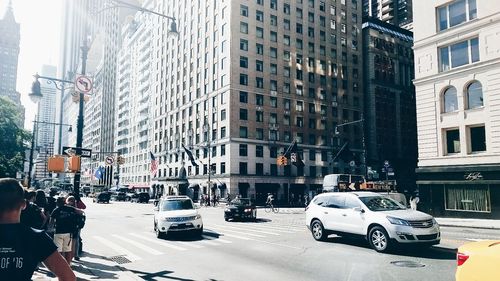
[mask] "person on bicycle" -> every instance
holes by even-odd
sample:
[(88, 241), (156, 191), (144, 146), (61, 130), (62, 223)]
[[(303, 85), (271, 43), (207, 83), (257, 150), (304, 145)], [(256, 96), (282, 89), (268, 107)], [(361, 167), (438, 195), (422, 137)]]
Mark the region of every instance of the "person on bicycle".
[(267, 197), (266, 204), (266, 205), (270, 205), (273, 206), (273, 203), (274, 199), (272, 194), (270, 193), (269, 192)]

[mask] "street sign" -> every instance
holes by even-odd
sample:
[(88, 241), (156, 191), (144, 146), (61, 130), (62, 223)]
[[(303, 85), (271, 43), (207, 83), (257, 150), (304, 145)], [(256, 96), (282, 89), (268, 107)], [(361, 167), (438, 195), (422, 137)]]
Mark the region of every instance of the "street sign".
[(105, 163), (108, 165), (112, 165), (114, 163), (114, 159), (113, 156), (107, 156), (105, 160)]
[(393, 168), (388, 168), (387, 171), (387, 175), (390, 176), (394, 176), (395, 175), (394, 170)]
[(125, 164), (125, 158), (122, 156), (118, 156), (117, 159), (117, 163), (121, 165)]
[(80, 92), (85, 94), (89, 94), (91, 91), (93, 87), (92, 81), (90, 77), (82, 75), (77, 75), (75, 81), (75, 91)]
[(291, 153), (290, 155), (290, 159), (292, 163), (293, 163), (297, 162), (297, 158), (296, 153)]
[(386, 168), (390, 167), (390, 164), (388, 160), (385, 160), (384, 163), (384, 167)]
[(355, 167), (356, 164), (355, 161), (353, 161), (353, 160), (349, 162), (350, 167)]
[[(76, 156), (76, 155), (80, 156), (84, 158), (91, 158), (92, 154), (92, 150), (90, 149), (85, 149), (83, 148), (79, 149), (75, 147), (69, 147), (63, 146), (63, 153), (69, 156)], [(77, 152), (80, 151), (80, 153)]]

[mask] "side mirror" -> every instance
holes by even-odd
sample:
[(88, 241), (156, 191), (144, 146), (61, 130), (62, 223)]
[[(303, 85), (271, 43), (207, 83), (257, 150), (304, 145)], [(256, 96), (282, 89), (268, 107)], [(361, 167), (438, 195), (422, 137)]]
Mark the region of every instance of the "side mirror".
[(159, 211), (159, 207), (157, 206), (153, 208), (153, 211), (158, 212)]
[(362, 213), (365, 213), (365, 210), (360, 207), (355, 207), (354, 210), (355, 211)]

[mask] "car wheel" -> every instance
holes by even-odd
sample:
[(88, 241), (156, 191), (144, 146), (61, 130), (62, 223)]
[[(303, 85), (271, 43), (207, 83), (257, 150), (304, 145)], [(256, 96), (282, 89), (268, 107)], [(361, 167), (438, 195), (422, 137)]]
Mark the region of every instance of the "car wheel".
[(311, 232), (313, 236), (314, 239), (318, 241), (325, 241), (327, 237), (326, 231), (325, 230), (322, 224), (319, 220), (315, 219), (311, 224)]
[(160, 231), (160, 230), (156, 225), (155, 223), (155, 233), (157, 238), (161, 239), (165, 237), (165, 233)]
[(378, 252), (387, 252), (390, 248), (390, 239), (386, 231), (383, 227), (379, 226), (374, 226), (376, 227), (371, 228), (368, 235), (368, 240), (370, 244), (371, 247)]
[(229, 218), (226, 217), (224, 218), (226, 222), (229, 221)]

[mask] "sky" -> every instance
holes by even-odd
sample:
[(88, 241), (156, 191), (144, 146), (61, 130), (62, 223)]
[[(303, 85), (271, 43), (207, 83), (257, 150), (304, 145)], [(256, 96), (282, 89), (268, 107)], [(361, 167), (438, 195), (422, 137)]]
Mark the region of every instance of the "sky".
[[(31, 130), (37, 107), (28, 97), (31, 90), (31, 85), (34, 80), (33, 75), (41, 71), (42, 65), (46, 64), (57, 66), (59, 61), (59, 46), (61, 27), (61, 20), (62, 0), (12, 0), (12, 4), (15, 18), (18, 23), (20, 23), (21, 33), (20, 51), (18, 64), (17, 79), (17, 91), (21, 93), (21, 101), (26, 110), (25, 128)], [(0, 17), (3, 17), (9, 2), (8, 0), (0, 0)]]

